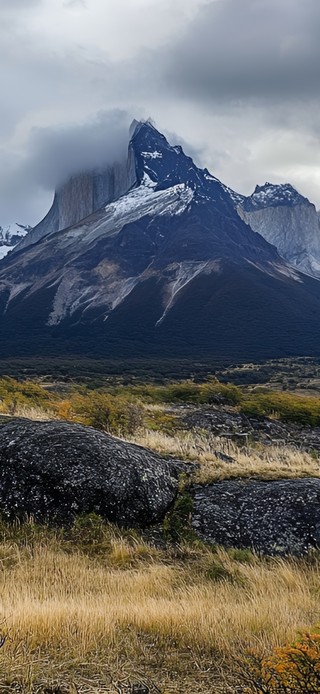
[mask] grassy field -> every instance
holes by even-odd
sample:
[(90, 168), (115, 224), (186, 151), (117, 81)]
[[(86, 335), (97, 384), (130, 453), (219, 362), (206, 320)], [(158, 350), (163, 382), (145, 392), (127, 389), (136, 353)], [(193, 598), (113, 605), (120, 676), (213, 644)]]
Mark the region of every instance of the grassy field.
[(65, 533), (27, 526), (12, 528), (1, 527), (0, 560), (0, 599), (1, 631), (7, 638), (0, 652), (0, 691), (47, 692), (129, 692), (132, 683), (145, 682), (153, 694), (234, 692), (246, 673), (245, 660), (251, 648), (261, 657), (270, 654), (273, 648), (293, 639), (298, 630), (319, 620), (320, 565), (317, 559), (307, 561), (261, 560), (249, 552), (213, 550), (195, 542), (157, 547), (133, 533), (122, 535), (115, 529), (94, 519)]
[[(280, 647), (289, 647), (299, 632), (320, 623), (320, 557), (315, 554), (303, 560), (261, 558), (246, 550), (227, 550), (209, 547), (195, 539), (188, 527), (173, 531), (172, 520), (169, 515), (162, 527), (145, 531), (141, 537), (136, 531), (122, 532), (94, 517), (78, 519), (69, 530), (36, 527), (30, 522), (22, 526), (0, 525), (0, 635), (5, 640), (0, 652), (0, 692), (19, 692), (28, 694), (83, 694), (90, 693), (131, 694), (133, 683), (145, 683), (150, 694), (241, 694), (293, 694), (320, 691), (293, 684), (289, 689), (273, 688), (251, 662), (268, 663)], [(216, 382), (125, 385), (116, 382), (98, 390), (79, 385), (33, 382), (2, 378), (0, 382), (0, 412), (4, 422), (10, 416), (24, 416), (33, 419), (60, 419), (92, 425), (159, 452), (200, 463), (194, 474), (194, 482), (205, 483), (225, 478), (256, 476), (268, 479), (289, 477), (320, 476), (319, 458), (315, 452), (308, 453), (284, 446), (266, 446), (253, 441), (241, 446), (203, 431), (182, 429), (176, 409), (166, 405), (206, 407), (211, 403), (261, 413), (261, 409), (273, 417), (287, 421), (317, 423), (320, 418), (320, 399), (297, 396), (293, 393), (251, 392), (246, 388)], [(233, 463), (221, 459), (221, 454), (232, 457)]]

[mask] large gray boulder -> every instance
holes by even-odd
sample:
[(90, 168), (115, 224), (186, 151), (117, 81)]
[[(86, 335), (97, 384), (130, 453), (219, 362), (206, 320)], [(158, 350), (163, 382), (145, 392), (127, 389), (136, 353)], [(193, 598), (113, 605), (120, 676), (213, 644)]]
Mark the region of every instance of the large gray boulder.
[(178, 481), (181, 463), (164, 459), (149, 450), (120, 440), (89, 427), (55, 421), (39, 422), (17, 419), (0, 425), (0, 514), (7, 519), (25, 518), (30, 515), (37, 521), (53, 523), (70, 523), (76, 514), (96, 512), (106, 519), (122, 526), (144, 526), (161, 520), (174, 501), (178, 490)]
[(290, 554), (301, 555), (312, 549), (320, 547), (320, 479), (314, 478), (269, 481), (253, 480), (242, 480), (225, 481), (201, 487), (197, 486), (194, 491), (193, 527), (203, 540), (228, 547), (250, 548), (269, 555), (283, 555)]

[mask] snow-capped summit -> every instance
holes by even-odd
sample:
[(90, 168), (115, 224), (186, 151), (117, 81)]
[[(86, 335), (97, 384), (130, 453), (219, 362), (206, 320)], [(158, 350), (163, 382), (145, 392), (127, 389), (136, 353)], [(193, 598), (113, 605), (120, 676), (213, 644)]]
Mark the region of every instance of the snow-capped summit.
[(244, 210), (249, 211), (271, 207), (285, 206), (289, 205), (294, 206), (304, 204), (308, 204), (309, 200), (301, 195), (290, 183), (280, 184), (274, 184), (267, 182), (261, 186), (257, 185), (251, 196), (243, 198), (242, 206)]
[(210, 174), (208, 170), (197, 167), (190, 156), (186, 155), (180, 145), (171, 145), (163, 134), (158, 131), (150, 120), (136, 123), (129, 146), (132, 150), (135, 162), (137, 179), (138, 183), (142, 183), (146, 175), (154, 186), (155, 191), (182, 184), (187, 186), (194, 191), (193, 200), (195, 204), (199, 204), (203, 201), (214, 200), (216, 206), (229, 215), (233, 213), (227, 188), (215, 177)]
[(155, 192), (179, 185), (185, 185), (194, 191), (194, 205), (206, 200), (214, 200), (216, 205), (227, 215), (234, 217), (235, 212), (230, 202), (228, 190), (218, 179), (209, 174), (208, 170), (198, 168), (190, 157), (185, 154), (181, 146), (171, 146), (163, 134), (158, 131), (150, 120), (133, 122), (130, 129), (131, 137), (128, 148), (127, 160), (107, 167), (103, 170), (83, 172), (73, 176), (55, 192), (54, 200), (51, 208), (46, 216), (17, 247), (19, 251), (53, 232), (59, 231), (75, 224), (125, 195), (147, 181)]
[(252, 229), (260, 234), (270, 243), (275, 245), (280, 254), (291, 264), (302, 272), (309, 274), (320, 279), (320, 232), (319, 217), (315, 207), (308, 199), (300, 194), (294, 187), (287, 183), (283, 184), (276, 184), (266, 183), (262, 186), (256, 186), (255, 190), (251, 196), (245, 197), (236, 205), (238, 212), (242, 219), (248, 223)]

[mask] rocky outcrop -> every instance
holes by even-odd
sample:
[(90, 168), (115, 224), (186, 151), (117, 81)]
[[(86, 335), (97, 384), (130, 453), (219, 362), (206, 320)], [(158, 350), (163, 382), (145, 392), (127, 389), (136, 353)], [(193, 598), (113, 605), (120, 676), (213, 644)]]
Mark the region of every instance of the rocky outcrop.
[(149, 450), (122, 441), (88, 427), (60, 422), (36, 422), (20, 419), (0, 425), (0, 512), (3, 517), (11, 520), (31, 516), (37, 521), (55, 523), (69, 523), (77, 514), (96, 512), (109, 521), (128, 527), (146, 526), (162, 519), (176, 497), (179, 473), (184, 466), (177, 461), (164, 459)]
[[(102, 433), (91, 428), (63, 422), (35, 422), (23, 419), (0, 422), (0, 515), (7, 520), (24, 519), (29, 516), (40, 522), (55, 524), (70, 524), (78, 514), (94, 512), (122, 527), (145, 527), (160, 522), (173, 504), (178, 494), (180, 472), (188, 473), (194, 467), (173, 459), (165, 459), (151, 451)], [(272, 481), (250, 480), (225, 481), (205, 486), (197, 485), (191, 489), (193, 500), (192, 523), (195, 531), (204, 541), (229, 547), (246, 547), (269, 555), (303, 554), (312, 549), (320, 547), (320, 479), (305, 479)], [(232, 459), (225, 455), (226, 461), (232, 463)]]
[(202, 487), (197, 486), (194, 491), (193, 527), (201, 538), (211, 543), (228, 547), (249, 548), (262, 553), (272, 555), (284, 555), (288, 554), (301, 555), (320, 546), (320, 479), (310, 478), (306, 479), (269, 481), (251, 480), (241, 480), (225, 481)]
[(263, 416), (246, 415), (230, 407), (224, 406), (212, 406), (208, 408), (194, 409), (181, 417), (181, 424), (187, 428), (204, 429), (216, 436), (245, 443), (255, 441), (268, 445), (285, 445), (305, 451), (320, 451), (320, 427), (303, 426), (292, 422), (285, 422)]
[(267, 241), (275, 246), (282, 257), (299, 270), (318, 278), (320, 277), (320, 230), (318, 214), (314, 205), (306, 198), (302, 196), (289, 184), (277, 185), (267, 183), (263, 186), (257, 186), (253, 194), (247, 198), (243, 198), (241, 202), (236, 201), (236, 207), (241, 218), (255, 231), (262, 235)]

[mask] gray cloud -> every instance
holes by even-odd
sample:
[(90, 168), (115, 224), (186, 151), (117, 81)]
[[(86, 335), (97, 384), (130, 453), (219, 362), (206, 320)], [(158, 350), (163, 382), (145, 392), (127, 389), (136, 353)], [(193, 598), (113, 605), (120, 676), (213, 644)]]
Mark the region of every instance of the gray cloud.
[(129, 128), (132, 118), (127, 112), (119, 110), (111, 110), (99, 114), (93, 119), (81, 124), (72, 124), (58, 128), (36, 128), (31, 131), (29, 146), (25, 167), (36, 183), (50, 189), (56, 187), (71, 175), (80, 171), (96, 169), (124, 159), (126, 155), (129, 141)]
[(41, 4), (43, 0), (1, 0), (1, 12), (4, 11), (14, 12), (17, 10), (22, 11), (20, 10), (25, 10)]
[(81, 7), (87, 7), (86, 2), (85, 0), (65, 0), (64, 3), (64, 7), (68, 8)]
[(34, 128), (31, 132), (28, 144), (20, 156), (10, 157), (4, 152), (0, 153), (3, 165), (0, 171), (0, 214), (3, 209), (1, 225), (5, 225), (18, 216), (23, 220), (27, 217), (32, 224), (39, 220), (39, 210), (43, 207), (43, 212), (51, 197), (52, 191), (74, 173), (100, 168), (122, 160), (126, 156), (129, 139), (129, 126), (132, 119), (126, 111), (112, 110), (101, 114), (82, 124), (72, 124), (58, 128)]
[(250, 193), (257, 182), (289, 180), (320, 206), (320, 68), (320, 45), (317, 34), (320, 23), (320, 0), (174, 0), (121, 0), (89, 0), (83, 12), (81, 0), (2, 0), (0, 8), (0, 90), (2, 97), (0, 116), (0, 225), (15, 220), (33, 224), (45, 213), (55, 185), (76, 168), (98, 165), (105, 159), (115, 157), (127, 141), (128, 112), (138, 119), (152, 115), (161, 131), (178, 133), (168, 137), (173, 142), (183, 144), (184, 148), (199, 164), (208, 166), (214, 174), (242, 193)]
[(202, 7), (195, 19), (171, 52), (167, 73), (168, 82), (183, 95), (202, 98), (207, 101), (222, 98), (236, 100), (249, 98), (274, 99), (294, 98), (313, 95), (318, 92), (320, 85), (320, 43), (319, 38), (320, 16), (320, 4), (318, 0), (280, 0), (217, 0)]

